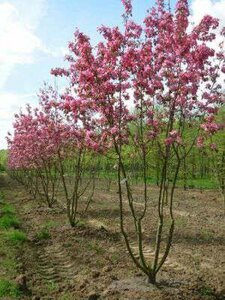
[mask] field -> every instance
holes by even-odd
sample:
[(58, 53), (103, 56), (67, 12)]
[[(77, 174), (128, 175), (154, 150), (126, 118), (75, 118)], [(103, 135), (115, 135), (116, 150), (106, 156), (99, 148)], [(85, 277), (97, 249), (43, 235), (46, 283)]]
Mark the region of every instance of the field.
[[(1, 114), (3, 121), (1, 132), (6, 140), (6, 144), (0, 143), (0, 234), (0, 299), (47, 300), (225, 300), (225, 66), (225, 26), (219, 7), (225, 0), (217, 1), (209, 0), (203, 11), (199, 0), (160, 0), (150, 1), (148, 9), (144, 8), (148, 1), (120, 0), (102, 1), (40, 1), (41, 12), (36, 4), (29, 6), (40, 18), (46, 18), (47, 23), (38, 21), (29, 11), (27, 1), (12, 1), (0, 7), (0, 15), (3, 7), (3, 25), (8, 22), (3, 35), (4, 43), (10, 41), (3, 49), (3, 58), (6, 62), (6, 77), (3, 81), (1, 98), (8, 103)], [(14, 71), (14, 67), (29, 64), (23, 71)], [(12, 32), (16, 37), (16, 43), (7, 35)], [(37, 83), (43, 81), (39, 76), (44, 76), (43, 83), (37, 91)], [(24, 11), (29, 12), (27, 18), (19, 15)], [(14, 48), (18, 48), (22, 56), (17, 56)], [(45, 77), (49, 66), (50, 79)], [(34, 19), (32, 24), (26, 24), (27, 20)], [(76, 28), (74, 32), (66, 32), (72, 28)], [(91, 19), (99, 23), (96, 27)], [(70, 41), (63, 40), (71, 35)]]
[[(5, 241), (0, 247), (0, 299), (61, 299), (155, 299), (166, 300), (179, 299), (183, 300), (206, 299), (225, 299), (225, 218), (220, 194), (215, 190), (204, 190), (190, 189), (185, 191), (181, 188), (177, 188), (174, 210), (176, 225), (171, 252), (159, 276), (160, 287), (156, 287), (146, 284), (146, 278), (136, 269), (128, 255), (119, 228), (119, 213), (116, 186), (112, 184), (110, 190), (106, 190), (105, 182), (99, 181), (89, 209), (78, 226), (74, 229), (68, 224), (63, 197), (59, 196), (57, 202), (52, 209), (45, 207), (40, 201), (32, 199), (22, 186), (11, 179), (6, 175), (1, 175), (1, 191), (5, 194), (4, 198), (5, 208), (1, 214), (0, 225), (5, 214), (15, 215), (15, 222), (9, 225), (10, 228), (0, 228), (1, 240)], [(155, 213), (156, 199), (158, 188), (150, 185), (151, 190), (147, 216), (144, 226), (143, 233), (146, 246), (145, 255), (151, 260), (154, 243), (153, 239), (147, 239), (154, 227), (157, 217)], [(127, 205), (126, 210), (126, 226), (131, 237), (134, 233), (130, 224), (131, 220)], [(142, 203), (137, 200), (136, 207), (141, 207)], [(137, 195), (139, 186), (135, 186)], [(133, 242), (133, 249), (138, 246)], [(156, 236), (153, 231), (152, 237)]]

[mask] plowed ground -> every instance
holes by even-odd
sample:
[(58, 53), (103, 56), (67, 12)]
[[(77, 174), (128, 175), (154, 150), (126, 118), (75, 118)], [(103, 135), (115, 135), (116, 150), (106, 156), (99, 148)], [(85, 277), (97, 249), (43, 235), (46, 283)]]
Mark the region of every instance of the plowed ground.
[[(214, 191), (183, 190), (178, 188), (176, 195), (175, 207), (176, 227), (172, 249), (169, 257), (159, 275), (161, 288), (156, 288), (145, 283), (145, 277), (137, 270), (128, 255), (122, 238), (119, 232), (119, 216), (116, 186), (112, 186), (110, 191), (106, 190), (104, 183), (99, 183), (95, 193), (94, 200), (79, 226), (72, 228), (68, 225), (63, 199), (60, 197), (54, 208), (49, 209), (40, 201), (31, 199), (24, 188), (9, 178), (5, 178), (3, 189), (6, 195), (6, 200), (13, 204), (22, 223), (22, 230), (26, 232), (28, 240), (24, 245), (19, 258), (22, 263), (21, 273), (26, 277), (27, 286), (32, 296), (25, 296), (20, 299), (58, 299), (62, 300), (77, 299), (114, 299), (184, 300), (225, 299), (225, 218), (220, 194)], [(145, 257), (150, 262), (153, 256), (155, 234), (156, 216), (155, 211), (158, 188), (153, 186), (150, 193), (151, 197), (144, 227)], [(138, 255), (131, 216), (125, 204), (125, 220), (134, 253)], [(142, 210), (142, 203), (138, 201), (138, 186), (137, 188), (137, 210)]]

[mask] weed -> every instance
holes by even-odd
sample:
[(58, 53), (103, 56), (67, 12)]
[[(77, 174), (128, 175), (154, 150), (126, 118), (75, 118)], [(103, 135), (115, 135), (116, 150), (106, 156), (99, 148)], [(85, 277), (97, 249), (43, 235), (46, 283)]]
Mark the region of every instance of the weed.
[(5, 197), (4, 191), (3, 193), (1, 190), (0, 195), (0, 200), (3, 201)]
[(113, 255), (112, 253), (111, 259), (113, 263), (117, 263), (119, 260), (120, 256), (118, 254), (114, 253)]
[(77, 222), (77, 227), (84, 228), (87, 226), (87, 222), (84, 220), (79, 220), (78, 224)]
[(4, 260), (0, 261), (0, 267), (5, 269), (5, 271), (6, 269), (9, 274), (9, 272), (12, 273), (10, 272), (14, 273), (17, 269), (18, 264), (17, 263), (15, 260), (9, 257), (5, 257), (7, 258), (4, 258)]
[(199, 293), (203, 296), (214, 296), (214, 294), (215, 294), (213, 289), (209, 287), (202, 287), (199, 292), (201, 292)]
[(100, 247), (96, 241), (89, 241), (91, 242), (87, 243), (87, 245), (89, 249), (89, 250), (97, 252), (95, 253), (100, 255), (105, 253), (105, 250), (101, 247)]
[(26, 240), (27, 242), (27, 237), (25, 233), (19, 230), (12, 230), (5, 232), (4, 237), (8, 240), (6, 241), (10, 241), (12, 243), (18, 245), (16, 244), (21, 244), (25, 242)]
[(175, 222), (176, 222), (176, 226), (180, 228), (181, 227), (182, 228), (186, 227), (187, 224), (187, 220), (183, 217), (178, 217)]
[(44, 228), (49, 229), (56, 227), (57, 227), (58, 223), (52, 220), (49, 220), (51, 221), (47, 221), (44, 225)]
[(51, 235), (48, 229), (49, 228), (44, 227), (40, 230), (41, 231), (36, 234), (36, 238), (39, 240), (46, 240), (51, 238)]
[(201, 260), (198, 255), (194, 255), (193, 258), (196, 270), (199, 271), (200, 271), (201, 261)]
[(4, 214), (15, 214), (15, 210), (12, 205), (8, 204), (4, 204), (3, 208), (1, 210), (3, 215)]
[(0, 219), (0, 228), (7, 229), (11, 227), (18, 228), (19, 226), (19, 222), (17, 218), (13, 215), (9, 214), (7, 214), (3, 215)]
[(50, 281), (47, 283), (47, 287), (50, 292), (58, 290), (58, 284), (57, 283), (53, 281)]
[(208, 242), (212, 241), (213, 237), (213, 236), (212, 232), (211, 232), (207, 230), (203, 230), (202, 233), (202, 239), (207, 242)]
[(19, 297), (21, 293), (17, 285), (14, 283), (5, 279), (0, 279), (0, 298), (4, 299), (4, 297), (11, 297), (15, 298)]

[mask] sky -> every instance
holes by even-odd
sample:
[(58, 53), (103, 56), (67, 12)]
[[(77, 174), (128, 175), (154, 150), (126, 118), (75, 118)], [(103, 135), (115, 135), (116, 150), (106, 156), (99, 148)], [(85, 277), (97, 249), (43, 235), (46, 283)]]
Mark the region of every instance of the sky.
[[(36, 105), (38, 101), (36, 94), (42, 86), (44, 81), (50, 83), (55, 83), (50, 74), (50, 68), (64, 66), (64, 56), (67, 51), (67, 47), (68, 41), (72, 40), (75, 29), (78, 28), (90, 36), (94, 45), (101, 38), (95, 29), (103, 24), (110, 26), (121, 24), (121, 16), (123, 8), (120, 0), (0, 0), (0, 149), (7, 147), (5, 137), (8, 131), (12, 132), (12, 125), (15, 114), (28, 103)], [(190, 0), (190, 5), (192, 13), (192, 21), (197, 22), (206, 14), (210, 14), (221, 19), (225, 26), (225, 0)], [(133, 0), (134, 10), (134, 18), (140, 22), (145, 15), (146, 10), (154, 4), (154, 0)], [(172, 8), (176, 0), (171, 0)]]

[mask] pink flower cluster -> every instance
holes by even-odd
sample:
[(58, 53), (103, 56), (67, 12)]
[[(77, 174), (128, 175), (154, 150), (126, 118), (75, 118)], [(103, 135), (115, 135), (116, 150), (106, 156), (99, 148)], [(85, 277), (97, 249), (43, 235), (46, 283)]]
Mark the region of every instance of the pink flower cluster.
[[(207, 121), (202, 124), (201, 128), (208, 134), (213, 134), (218, 128), (212, 117), (217, 111), (219, 106), (224, 103), (224, 94), (221, 86), (218, 82), (220, 71), (224, 72), (224, 53), (222, 49), (217, 53), (210, 47), (210, 43), (215, 40), (217, 28), (219, 24), (218, 20), (210, 16), (205, 16), (199, 24), (190, 31), (189, 24), (189, 9), (187, 0), (178, 0), (175, 12), (168, 11), (163, 0), (158, 0), (156, 7), (149, 11), (142, 24), (137, 24), (132, 18), (132, 4), (130, 0), (122, 0), (125, 10), (124, 28), (103, 26), (98, 29), (103, 37), (102, 41), (93, 47), (88, 36), (78, 30), (74, 34), (74, 39), (68, 45), (70, 54), (65, 57), (69, 67), (65, 69), (60, 68), (52, 69), (51, 73), (55, 76), (67, 77), (69, 81), (69, 87), (59, 98), (52, 89), (40, 92), (41, 108), (32, 112), (28, 109), (26, 114), (21, 114), (16, 117), (14, 138), (9, 140), (11, 166), (33, 164), (37, 161), (41, 163), (42, 158), (52, 158), (56, 152), (67, 145), (68, 140), (74, 140), (75, 147), (87, 147), (96, 151), (103, 151), (113, 145), (128, 143), (132, 134), (131, 125), (134, 124), (138, 127), (145, 125), (145, 138), (139, 129), (134, 140), (141, 144), (157, 139), (168, 146), (175, 143), (179, 145), (183, 143), (182, 129), (178, 125), (186, 120), (202, 121), (208, 115)], [(129, 108), (132, 102), (135, 107), (135, 113)], [(20, 161), (25, 157), (27, 158), (26, 163)], [(200, 92), (204, 86), (204, 93)]]

